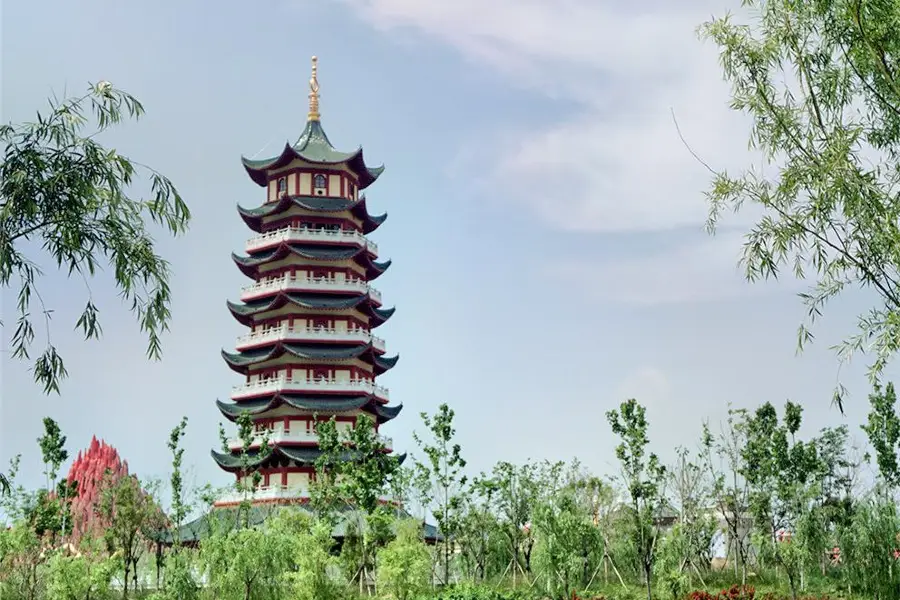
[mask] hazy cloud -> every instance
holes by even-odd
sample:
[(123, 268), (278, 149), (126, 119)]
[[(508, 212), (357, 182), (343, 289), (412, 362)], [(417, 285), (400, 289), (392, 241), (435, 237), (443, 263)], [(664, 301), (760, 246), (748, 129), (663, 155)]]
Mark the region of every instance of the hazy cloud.
[(546, 95), (575, 103), (575, 113), (567, 115), (550, 114), (543, 125), (517, 128), (508, 124), (496, 132), (496, 142), (468, 160), (489, 166), (485, 189), (507, 189), (506, 199), (530, 205), (534, 213), (556, 228), (590, 231), (659, 230), (704, 222), (706, 211), (703, 193), (710, 174), (690, 155), (679, 138), (672, 116), (673, 111), (692, 146), (719, 168), (746, 162), (746, 122), (727, 108), (727, 87), (722, 83), (714, 48), (697, 40), (695, 27), (710, 15), (706, 7), (698, 2), (659, 5), (637, 11), (606, 0), (495, 0), (487, 11), (477, 0), (345, 0), (377, 27), (392, 33), (413, 30), (440, 39), (473, 60), (489, 64), (516, 83)]

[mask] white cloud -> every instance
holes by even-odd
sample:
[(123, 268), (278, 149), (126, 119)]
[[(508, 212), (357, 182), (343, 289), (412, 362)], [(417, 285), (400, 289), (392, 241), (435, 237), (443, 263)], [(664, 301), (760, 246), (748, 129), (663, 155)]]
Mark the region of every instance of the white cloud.
[(743, 236), (732, 230), (721, 232), (715, 236), (687, 242), (653, 254), (598, 262), (583, 262), (575, 261), (549, 263), (543, 271), (544, 276), (585, 283), (584, 293), (600, 301), (649, 306), (678, 303), (720, 300), (778, 289), (783, 290), (797, 290), (804, 284), (785, 273), (784, 279), (774, 282), (747, 282), (739, 265)]
[[(412, 29), (449, 44), (469, 58), (489, 64), (518, 84), (580, 104), (578, 115), (534, 129), (534, 125), (497, 132), (498, 146), (468, 160), (482, 162), (501, 155), (486, 183), (502, 182), (512, 201), (529, 203), (535, 213), (556, 228), (590, 231), (659, 230), (702, 223), (707, 212), (703, 195), (710, 175), (688, 152), (678, 137), (670, 112), (674, 109), (683, 132), (694, 149), (717, 168), (746, 164), (746, 120), (727, 109), (727, 86), (722, 82), (713, 47), (698, 42), (694, 28), (710, 16), (709, 8), (696, 0), (633, 9), (613, 0), (493, 0), (487, 5), (479, 0), (344, 0), (378, 28), (392, 32)], [(559, 182), (548, 189), (547, 181)]]
[(671, 387), (668, 379), (662, 371), (654, 367), (644, 366), (630, 373), (618, 384), (613, 393), (616, 403), (634, 398), (644, 405), (666, 406), (670, 397)]

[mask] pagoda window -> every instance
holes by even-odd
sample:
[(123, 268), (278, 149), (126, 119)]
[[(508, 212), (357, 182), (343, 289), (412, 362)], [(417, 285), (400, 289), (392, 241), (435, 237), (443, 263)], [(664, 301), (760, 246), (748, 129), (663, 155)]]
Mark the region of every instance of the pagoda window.
[(313, 181), (313, 185), (314, 189), (317, 194), (324, 194), (327, 186), (327, 180), (324, 174), (315, 174)]
[(287, 181), (286, 177), (280, 177), (277, 182), (277, 191), (279, 196), (283, 195), (287, 193)]

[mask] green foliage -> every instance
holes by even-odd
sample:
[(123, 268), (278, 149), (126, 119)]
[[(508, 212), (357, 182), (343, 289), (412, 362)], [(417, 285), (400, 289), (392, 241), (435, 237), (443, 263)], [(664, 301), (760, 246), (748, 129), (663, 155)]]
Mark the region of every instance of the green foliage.
[(128, 475), (105, 486), (99, 509), (107, 524), (102, 533), (107, 549), (117, 557), (116, 565), (124, 575), (124, 584), (123, 597), (128, 598), (129, 586), (133, 583), (132, 589), (136, 590), (138, 562), (148, 543), (164, 526), (164, 515), (151, 495), (144, 491), (139, 480), (134, 475)]
[(530, 600), (535, 597), (535, 594), (530, 593), (526, 590), (499, 590), (492, 587), (467, 585), (462, 585), (443, 590), (438, 594), (433, 596), (434, 600)]
[(172, 454), (172, 472), (170, 477), (171, 497), (172, 508), (171, 513), (171, 520), (176, 530), (181, 526), (186, 516), (187, 509), (185, 505), (182, 474), (182, 467), (184, 450), (181, 446), (181, 441), (184, 436), (188, 421), (187, 417), (183, 417), (180, 423), (171, 432), (167, 446)]
[(42, 568), (46, 560), (42, 539), (32, 528), (20, 523), (9, 528), (0, 527), (0, 598), (7, 600), (34, 600), (42, 597), (46, 583)]
[(467, 462), (462, 458), (460, 445), (454, 442), (455, 429), (453, 425), (454, 411), (442, 403), (433, 417), (423, 412), (420, 416), (429, 434), (427, 442), (414, 432), (414, 439), (427, 459), (425, 463), (416, 463), (421, 481), (429, 481), (431, 490), (430, 498), (434, 505), (433, 513), (443, 538), (443, 578), (445, 582), (449, 581), (450, 571), (450, 544), (459, 531), (462, 505), (464, 500), (464, 487), (468, 479), (462, 472)]
[(430, 588), (431, 564), (431, 554), (422, 537), (422, 524), (414, 519), (398, 521), (396, 538), (378, 552), (378, 584), (381, 592), (397, 600), (408, 600)]
[(111, 590), (111, 581), (116, 569), (115, 561), (92, 551), (73, 555), (63, 552), (57, 552), (49, 559), (47, 577), (47, 591), (50, 598), (62, 600), (100, 600), (113, 597)]
[(893, 383), (888, 382), (884, 389), (876, 383), (872, 392), (869, 396), (870, 408), (867, 423), (862, 426), (875, 453), (879, 473), (885, 484), (892, 488), (900, 487), (900, 464), (898, 464), (897, 449), (900, 442), (900, 419), (896, 411), (896, 395)]
[(490, 477), (480, 479), (480, 485), (491, 486), (495, 508), (500, 518), (500, 529), (506, 540), (508, 556), (506, 563), (511, 565), (514, 578), (522, 571), (531, 572), (530, 562), (535, 539), (528, 525), (532, 519), (533, 508), (537, 502), (541, 485), (539, 480), (538, 469), (534, 464), (527, 463), (518, 465), (502, 461), (494, 466)]
[(319, 519), (315, 519), (303, 512), (284, 510), (277, 515), (272, 525), (274, 529), (282, 531), (293, 540), (292, 555), (293, 569), (286, 574), (287, 581), (295, 600), (338, 600), (343, 597), (341, 583), (335, 576), (337, 569), (337, 561), (332, 552), (335, 542), (331, 535), (332, 528), (329, 522)]
[[(12, 357), (28, 360), (35, 336), (33, 304), (36, 298), (48, 329), (52, 309), (46, 306), (37, 288), (38, 277), (42, 274), (34, 259), (26, 255), (26, 250), (42, 248), (59, 268), (86, 280), (96, 273), (104, 259), (110, 263), (119, 292), (131, 306), (149, 340), (148, 357), (159, 358), (161, 350), (160, 334), (167, 329), (170, 316), (169, 264), (155, 253), (155, 243), (146, 223), (148, 219), (176, 235), (185, 231), (191, 214), (171, 181), (156, 171), (96, 142), (97, 135), (127, 119), (139, 119), (145, 110), (136, 98), (101, 81), (81, 97), (50, 101), (50, 112), (38, 115), (34, 123), (0, 125), (0, 143), (5, 149), (0, 168), (0, 288), (6, 288), (14, 277), (19, 281), (16, 324), (11, 341)], [(60, 379), (67, 375), (63, 360), (53, 345), (48, 330), (46, 347), (33, 363), (34, 376), (47, 393), (59, 391)], [(88, 301), (76, 325), (89, 340), (101, 336), (98, 311), (88, 288)], [(149, 179), (149, 198), (136, 198), (128, 195), (142, 173)]]
[(622, 467), (622, 475), (630, 501), (630, 523), (632, 527), (631, 534), (643, 572), (647, 588), (648, 598), (652, 596), (652, 573), (656, 543), (659, 533), (656, 523), (656, 518), (662, 505), (662, 488), (666, 473), (665, 467), (661, 465), (655, 454), (646, 455), (646, 448), (649, 442), (645, 408), (634, 399), (629, 399), (622, 403), (618, 411), (608, 411), (607, 416), (613, 433), (620, 438), (620, 442), (616, 449), (616, 455)]
[(676, 524), (669, 532), (660, 539), (654, 564), (653, 571), (656, 578), (656, 589), (661, 597), (679, 600), (687, 594), (691, 586), (691, 579), (686, 569), (686, 558), (691, 554), (689, 537), (685, 534), (685, 528), (680, 524)]
[(895, 502), (883, 496), (877, 496), (857, 506), (848, 525), (842, 528), (840, 538), (843, 568), (847, 578), (847, 587), (863, 597), (882, 599), (886, 600), (900, 598), (900, 575), (894, 553), (897, 548), (897, 532), (900, 532), (900, 519)]
[(45, 432), (38, 440), (42, 456), (45, 466), (45, 475), (47, 479), (47, 490), (53, 489), (59, 469), (62, 464), (68, 457), (68, 453), (65, 449), (66, 437), (62, 434), (58, 424), (52, 418), (46, 417), (43, 420)]
[(544, 588), (551, 597), (563, 600), (570, 597), (573, 592), (586, 585), (602, 555), (602, 544), (599, 531), (592, 525), (590, 513), (578, 502), (575, 482), (570, 482), (547, 494), (534, 508), (534, 524), (536, 542), (534, 554), (535, 571), (541, 579)]
[(202, 543), (200, 557), (201, 565), (208, 579), (208, 588), (215, 598), (225, 600), (276, 600), (287, 596), (286, 573), (291, 569), (295, 556), (293, 535), (287, 528), (280, 525), (261, 528), (244, 527), (215, 532)]
[(873, 290), (878, 303), (858, 318), (858, 331), (838, 346), (844, 359), (861, 350), (875, 355), (869, 374), (876, 379), (900, 343), (900, 288), (896, 274), (900, 265), (900, 204), (894, 191), (900, 179), (896, 164), (900, 139), (900, 86), (894, 65), (900, 54), (900, 40), (893, 25), (900, 16), (900, 8), (891, 0), (827, 0), (816, 2), (785, 2), (766, 0), (746, 0), (742, 6), (751, 13), (753, 27), (737, 23), (730, 14), (703, 24), (700, 33), (720, 47), (723, 74), (732, 87), (731, 107), (753, 118), (749, 146), (759, 150), (778, 173), (773, 178), (753, 169), (738, 174), (716, 173), (708, 195), (710, 202), (709, 228), (713, 231), (723, 212), (754, 203), (763, 213), (746, 237), (742, 262), (749, 281), (778, 277), (783, 269), (815, 280), (814, 286), (801, 296), (808, 310), (808, 320), (799, 328), (798, 341), (801, 348), (814, 338), (810, 329), (824, 309), (825, 304), (848, 288), (863, 287)]
[(163, 584), (163, 588), (150, 596), (150, 600), (198, 600), (200, 596), (200, 588), (194, 577), (194, 562), (192, 554), (188, 551), (180, 549), (170, 552), (166, 558)]

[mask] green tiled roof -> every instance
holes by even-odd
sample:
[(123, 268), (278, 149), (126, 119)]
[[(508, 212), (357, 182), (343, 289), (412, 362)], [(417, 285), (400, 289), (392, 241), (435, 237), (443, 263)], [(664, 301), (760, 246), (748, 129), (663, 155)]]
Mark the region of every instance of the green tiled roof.
[(283, 343), (267, 349), (250, 350), (237, 353), (230, 353), (223, 350), (221, 355), (232, 366), (248, 366), (267, 361), (288, 353), (298, 358), (316, 360), (343, 360), (357, 358), (371, 350), (371, 345), (342, 346), (324, 345), (306, 345)]
[(365, 252), (365, 249), (354, 247), (347, 248), (323, 246), (310, 246), (284, 243), (277, 247), (247, 256), (242, 256), (232, 252), (232, 259), (241, 266), (258, 266), (274, 260), (279, 260), (291, 254), (310, 260), (347, 260)]
[[(274, 445), (268, 455), (262, 456), (256, 448), (248, 451), (248, 468), (255, 469), (268, 464), (284, 464), (285, 459), (304, 466), (314, 466), (316, 461), (323, 454), (319, 447)], [(241, 456), (237, 453), (222, 453), (211, 450), (211, 456), (222, 469), (231, 472), (235, 472), (241, 469)], [(338, 460), (347, 461), (352, 460), (360, 454), (352, 448), (340, 453)], [(397, 455), (398, 464), (405, 461), (406, 454)]]
[[(322, 455), (322, 451), (317, 447), (304, 447), (282, 446), (273, 446), (271, 453), (261, 456), (257, 450), (248, 450), (249, 468), (254, 468), (266, 463), (275, 463), (281, 458), (293, 461), (299, 465), (312, 466), (318, 458)], [(213, 458), (220, 467), (228, 471), (235, 471), (241, 469), (241, 458), (239, 454), (217, 452), (213, 450), (211, 454)], [(347, 460), (352, 458), (352, 454), (348, 451), (339, 458)]]
[(246, 412), (252, 415), (263, 413), (282, 405), (286, 405), (300, 410), (326, 413), (349, 412), (360, 409), (375, 415), (377, 422), (382, 424), (395, 418), (402, 411), (403, 405), (387, 406), (380, 404), (373, 396), (345, 396), (333, 395), (326, 397), (284, 393), (277, 393), (270, 396), (242, 401), (238, 403), (217, 401), (217, 406), (224, 416), (233, 422), (241, 413)]
[(252, 179), (261, 186), (267, 185), (267, 170), (284, 167), (297, 158), (309, 163), (323, 165), (334, 165), (345, 164), (357, 176), (360, 189), (364, 189), (374, 182), (384, 170), (384, 165), (372, 168), (365, 164), (362, 147), (352, 152), (343, 152), (336, 150), (329, 140), (318, 120), (309, 120), (295, 145), (287, 144), (279, 156), (267, 159), (255, 160), (242, 157), (242, 163)]
[(319, 311), (337, 311), (357, 308), (371, 318), (370, 327), (375, 328), (387, 321), (395, 313), (396, 308), (374, 308), (368, 294), (346, 297), (334, 297), (306, 294), (281, 293), (275, 296), (245, 303), (235, 303), (227, 300), (228, 308), (238, 321), (246, 325), (250, 324), (253, 316), (280, 308), (287, 304), (291, 304), (304, 309)]
[(271, 262), (283, 259), (291, 255), (307, 260), (320, 261), (333, 261), (354, 259), (356, 263), (366, 269), (367, 279), (371, 281), (376, 279), (392, 265), (390, 260), (380, 262), (374, 260), (365, 247), (353, 247), (349, 248), (307, 245), (288, 243), (283, 243), (275, 248), (244, 257), (232, 252), (232, 258), (242, 272), (249, 277), (256, 276), (258, 267)]
[(233, 370), (239, 373), (246, 373), (249, 367), (261, 364), (288, 354), (302, 360), (317, 361), (347, 360), (356, 359), (370, 360), (375, 369), (375, 374), (382, 374), (395, 366), (399, 359), (399, 355), (392, 357), (385, 357), (374, 352), (371, 344), (350, 346), (319, 345), (305, 345), (285, 343), (278, 343), (268, 348), (257, 349), (234, 353), (223, 351), (221, 353), (224, 359)]
[(261, 218), (280, 214), (293, 205), (314, 212), (322, 212), (326, 213), (348, 211), (361, 220), (364, 234), (370, 233), (379, 227), (387, 218), (387, 213), (374, 216), (368, 213), (365, 196), (361, 196), (356, 200), (334, 197), (310, 196), (284, 196), (276, 202), (267, 203), (253, 208), (246, 208), (238, 205), (237, 208), (242, 218), (254, 231), (259, 232), (261, 228)]

